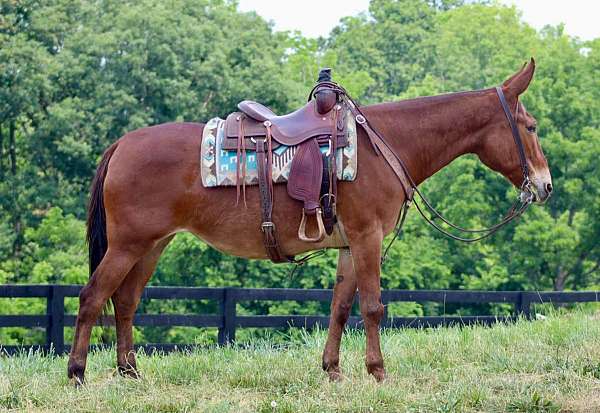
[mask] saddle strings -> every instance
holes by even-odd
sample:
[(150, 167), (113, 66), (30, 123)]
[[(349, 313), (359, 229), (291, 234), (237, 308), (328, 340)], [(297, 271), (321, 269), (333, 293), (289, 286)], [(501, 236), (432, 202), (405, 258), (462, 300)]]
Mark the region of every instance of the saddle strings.
[(334, 187), (335, 183), (334, 182), (337, 173), (336, 169), (337, 165), (337, 155), (336, 151), (337, 147), (337, 131), (338, 109), (338, 104), (336, 101), (336, 105), (333, 110), (332, 121), (333, 121), (331, 141), (330, 145), (329, 174), (329, 189), (328, 194), (330, 204), (332, 201), (332, 195), (338, 196)]
[(273, 161), (272, 148), (272, 143), (271, 124), (267, 122), (266, 126), (267, 154), (267, 165), (266, 169), (267, 177), (266, 177), (270, 192), (270, 200), (272, 206), (273, 204), (273, 186), (272, 165)]
[(242, 179), (241, 183), (243, 196), (244, 207), (247, 208), (246, 195), (246, 164), (247, 158), (245, 144), (243, 121), (243, 115), (240, 115), (239, 120), (238, 135), (237, 148), (237, 152), (236, 159), (237, 157), (236, 172), (236, 207), (239, 203), (240, 193), (240, 168), (242, 171)]
[(242, 177), (242, 185), (243, 199), (245, 208), (247, 208), (246, 195), (246, 186), (247, 164), (247, 154), (245, 141), (245, 137), (243, 137), (242, 140), (242, 154), (243, 158)]

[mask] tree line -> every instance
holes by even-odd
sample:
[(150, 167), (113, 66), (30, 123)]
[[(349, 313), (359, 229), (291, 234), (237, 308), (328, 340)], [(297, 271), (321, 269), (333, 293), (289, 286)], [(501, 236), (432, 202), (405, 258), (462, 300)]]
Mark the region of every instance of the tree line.
[[(547, 205), (530, 209), (523, 218), (486, 241), (467, 246), (447, 239), (431, 230), (416, 214), (409, 214), (404, 234), (394, 246), (383, 269), (382, 282), (385, 288), (436, 289), (551, 290), (599, 288), (600, 246), (600, 39), (585, 41), (567, 35), (562, 26), (548, 26), (538, 31), (524, 22), (518, 9), (487, 1), (437, 0), (371, 0), (368, 13), (344, 17), (326, 38), (309, 39), (296, 32), (275, 32), (270, 24), (254, 13), (240, 12), (235, 1), (217, 0), (123, 1), (7, 0), (0, 2), (0, 283), (85, 283), (88, 277), (84, 221), (89, 184), (103, 150), (129, 130), (169, 121), (203, 121), (230, 113), (243, 98), (261, 101), (280, 113), (297, 108), (306, 98), (320, 67), (333, 67), (334, 78), (363, 104), (495, 86), (519, 69), (531, 55), (538, 62), (535, 80), (521, 100), (538, 121), (538, 132), (552, 172), (556, 192)], [(289, 268), (260, 261), (248, 261), (223, 255), (188, 235), (178, 235), (167, 249), (150, 284), (159, 285), (275, 287), (331, 287), (335, 279), (335, 252), (330, 252), (301, 267), (291, 277)], [(425, 183), (422, 189), (449, 218), (466, 226), (481, 226), (499, 219), (516, 195), (514, 190), (504, 179), (486, 169), (476, 158), (466, 155)], [(319, 305), (249, 303), (242, 311), (315, 313)], [(211, 308), (207, 303), (142, 303), (147, 311), (201, 312)], [(166, 337), (175, 340), (190, 334), (188, 329), (146, 329), (137, 333), (148, 339)], [(433, 305), (406, 304), (389, 309), (395, 314), (434, 314), (443, 310)], [(43, 303), (3, 301), (1, 312), (43, 312)], [(0, 342), (28, 339), (20, 329), (3, 329)], [(74, 312), (77, 302), (67, 303)]]

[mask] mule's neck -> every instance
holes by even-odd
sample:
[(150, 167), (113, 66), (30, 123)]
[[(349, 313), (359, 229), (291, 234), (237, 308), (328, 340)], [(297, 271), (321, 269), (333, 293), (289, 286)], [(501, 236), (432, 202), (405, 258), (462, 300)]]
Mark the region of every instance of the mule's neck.
[(377, 129), (406, 165), (413, 179), (419, 184), (461, 155), (468, 153), (475, 153), (483, 130), (493, 117), (495, 101), (492, 99), (493, 89), (456, 93), (367, 106), (363, 110), (368, 119)]

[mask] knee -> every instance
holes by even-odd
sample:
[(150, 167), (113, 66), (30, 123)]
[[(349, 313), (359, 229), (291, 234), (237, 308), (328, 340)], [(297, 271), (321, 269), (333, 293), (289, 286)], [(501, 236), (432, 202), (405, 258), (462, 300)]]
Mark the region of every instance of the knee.
[(365, 319), (379, 323), (383, 317), (384, 313), (384, 307), (381, 302), (375, 302), (367, 304), (362, 312)]
[(112, 299), (115, 308), (115, 312), (117, 316), (122, 317), (132, 317), (137, 307), (137, 302), (129, 295), (116, 292), (113, 296)]
[(351, 309), (351, 305), (347, 303), (338, 303), (334, 308), (333, 315), (336, 322), (340, 324), (345, 324), (348, 320)]

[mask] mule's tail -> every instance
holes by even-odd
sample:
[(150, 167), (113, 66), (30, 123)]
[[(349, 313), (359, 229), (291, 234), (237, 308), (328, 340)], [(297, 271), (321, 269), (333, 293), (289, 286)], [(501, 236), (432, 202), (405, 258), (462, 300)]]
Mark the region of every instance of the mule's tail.
[(87, 237), (89, 256), (89, 260), (90, 278), (102, 260), (108, 248), (107, 242), (106, 221), (106, 217), (104, 205), (104, 183), (108, 168), (109, 162), (119, 142), (115, 142), (105, 151), (99, 164), (91, 186), (87, 217)]

